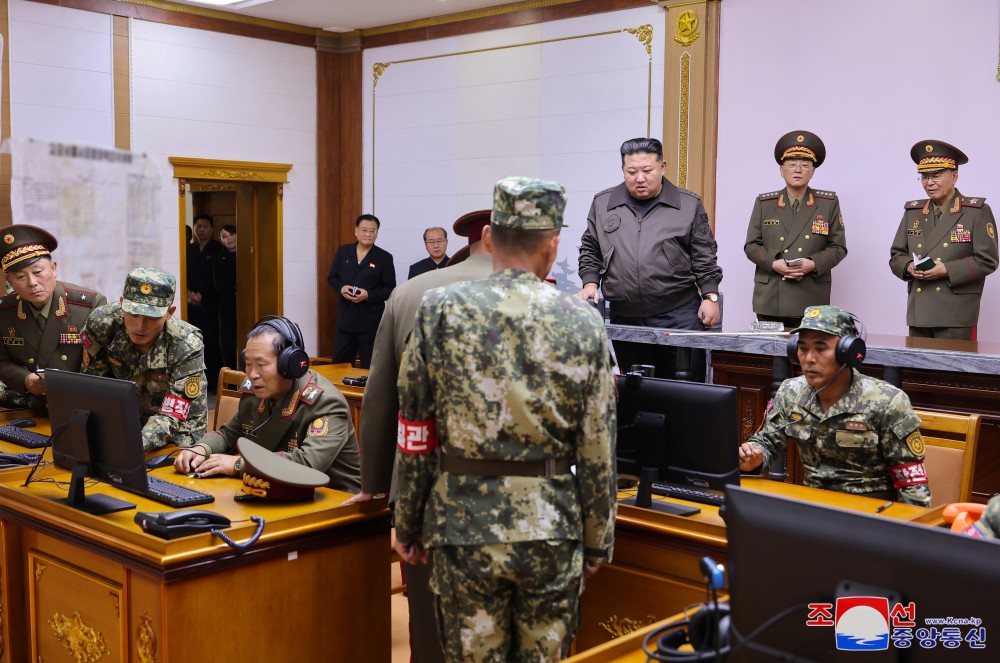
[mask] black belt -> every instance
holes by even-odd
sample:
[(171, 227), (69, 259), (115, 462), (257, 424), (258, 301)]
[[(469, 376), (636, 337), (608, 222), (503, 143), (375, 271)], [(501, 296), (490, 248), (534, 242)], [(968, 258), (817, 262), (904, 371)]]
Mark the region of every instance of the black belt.
[(551, 458), (543, 460), (529, 461), (522, 461), (475, 459), (440, 454), (440, 469), (452, 473), (490, 477), (513, 476), (550, 478), (556, 476), (570, 473), (572, 462), (570, 457)]

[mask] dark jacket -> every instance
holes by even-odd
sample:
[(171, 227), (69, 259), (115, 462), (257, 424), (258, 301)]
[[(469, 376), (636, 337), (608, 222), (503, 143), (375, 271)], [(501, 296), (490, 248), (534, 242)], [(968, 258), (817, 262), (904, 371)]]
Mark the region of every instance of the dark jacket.
[(408, 277), (409, 280), (419, 275), (438, 269), (446, 267), (450, 256), (444, 255), (439, 263), (436, 263), (429, 257), (412, 264), (409, 268)]
[[(377, 246), (373, 246), (360, 264), (356, 260), (356, 242), (339, 247), (332, 262), (327, 281), (332, 290), (338, 295), (339, 303), (336, 329), (351, 333), (362, 333), (376, 330), (383, 312), (385, 303), (396, 284), (396, 280), (392, 255)], [(357, 286), (368, 291), (368, 299), (358, 303), (351, 302), (340, 295), (341, 288), (345, 285)]]

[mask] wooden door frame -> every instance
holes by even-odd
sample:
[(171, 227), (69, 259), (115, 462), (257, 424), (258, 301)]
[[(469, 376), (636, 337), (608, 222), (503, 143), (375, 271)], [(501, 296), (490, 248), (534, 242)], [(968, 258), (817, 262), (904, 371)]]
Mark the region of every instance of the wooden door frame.
[[(269, 224), (271, 215), (263, 216), (255, 212), (252, 216), (254, 225), (252, 239), (266, 235), (273, 239), (267, 265), (259, 264), (263, 252), (254, 250), (255, 291), (258, 296), (263, 289), (272, 291), (265, 298), (269, 303), (266, 314), (283, 315), (283, 185), (288, 182), (287, 175), (293, 164), (217, 160), (173, 156), (167, 158), (173, 167), (173, 176), (178, 182), (178, 207), (179, 211), (178, 238), (178, 248), (180, 255), (179, 293), (186, 293), (186, 251), (182, 250), (186, 243), (185, 227), (187, 223), (186, 212), (187, 183), (227, 183), (238, 189), (242, 185), (272, 184), (277, 187), (276, 201), (267, 207), (273, 210), (273, 226)], [(186, 319), (187, 298), (179, 295), (181, 317)], [(262, 282), (259, 276), (264, 273), (274, 273), (274, 277)], [(250, 245), (243, 238), (245, 234), (240, 233), (240, 246)], [(261, 298), (255, 295), (253, 304), (256, 309)], [(262, 313), (254, 309), (253, 318), (258, 318)]]

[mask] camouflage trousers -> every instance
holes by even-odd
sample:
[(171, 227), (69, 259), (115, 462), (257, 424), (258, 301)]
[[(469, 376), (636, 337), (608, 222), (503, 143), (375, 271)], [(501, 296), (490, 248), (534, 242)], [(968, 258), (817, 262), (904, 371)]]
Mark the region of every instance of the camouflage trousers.
[(431, 589), (435, 592), (438, 625), (447, 662), (535, 662), (556, 661), (565, 657), (579, 625), (579, 597), (582, 590), (583, 550), (579, 541), (545, 541), (475, 546), (446, 546), (432, 549)]

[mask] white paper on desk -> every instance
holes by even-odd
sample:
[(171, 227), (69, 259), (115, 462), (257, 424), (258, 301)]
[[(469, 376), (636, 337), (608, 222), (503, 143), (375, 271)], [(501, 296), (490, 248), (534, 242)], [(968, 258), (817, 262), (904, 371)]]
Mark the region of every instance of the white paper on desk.
[(933, 268), (935, 264), (934, 258), (926, 257), (922, 258), (915, 253), (912, 254), (914, 268), (915, 270), (926, 271)]

